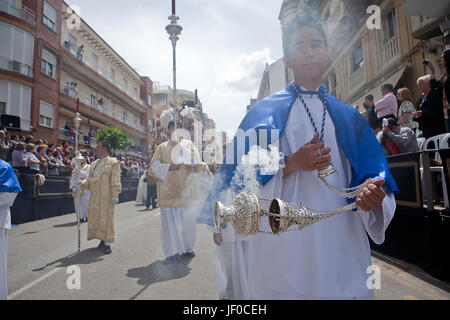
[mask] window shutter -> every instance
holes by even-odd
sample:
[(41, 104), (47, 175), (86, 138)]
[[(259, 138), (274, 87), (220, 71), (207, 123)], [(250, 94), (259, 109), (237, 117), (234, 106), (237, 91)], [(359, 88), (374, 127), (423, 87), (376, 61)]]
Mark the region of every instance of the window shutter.
[(53, 22), (56, 24), (57, 22), (57, 13), (55, 9), (50, 5), (46, 2), (44, 0), (44, 15), (48, 18)]
[(53, 65), (56, 68), (57, 63), (57, 59), (55, 55), (54, 55), (48, 51), (44, 49), (42, 51), (42, 59)]
[(53, 105), (41, 100), (40, 103), (40, 115), (53, 119), (54, 117), (54, 107)]

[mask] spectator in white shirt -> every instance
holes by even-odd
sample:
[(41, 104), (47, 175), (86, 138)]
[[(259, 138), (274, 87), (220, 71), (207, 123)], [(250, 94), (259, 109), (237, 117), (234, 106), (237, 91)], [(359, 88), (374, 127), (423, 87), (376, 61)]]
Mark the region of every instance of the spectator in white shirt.
[(389, 119), (387, 118), (396, 118), (397, 115), (398, 105), (397, 99), (393, 92), (394, 90), (392, 84), (384, 84), (381, 89), (382, 90), (383, 98), (375, 103), (376, 113), (381, 125), (383, 118)]

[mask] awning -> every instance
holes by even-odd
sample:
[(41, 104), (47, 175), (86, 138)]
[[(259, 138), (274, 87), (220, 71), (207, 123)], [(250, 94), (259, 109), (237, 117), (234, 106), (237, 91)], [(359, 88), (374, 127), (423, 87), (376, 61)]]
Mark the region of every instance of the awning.
[(391, 84), (395, 87), (396, 87), (408, 68), (408, 66), (405, 66), (386, 79), (382, 80), (378, 86), (369, 90), (358, 98), (353, 100), (353, 102), (348, 104), (352, 106), (358, 105), (361, 113), (362, 113), (366, 112), (363, 106), (364, 102), (366, 96), (370, 95), (370, 94), (374, 96), (374, 103), (382, 98), (381, 87), (384, 84), (390, 83)]
[(406, 0), (402, 7), (401, 16), (413, 16), (436, 17), (442, 17), (450, 14), (450, 0), (429, 0), (425, 1), (421, 0)]

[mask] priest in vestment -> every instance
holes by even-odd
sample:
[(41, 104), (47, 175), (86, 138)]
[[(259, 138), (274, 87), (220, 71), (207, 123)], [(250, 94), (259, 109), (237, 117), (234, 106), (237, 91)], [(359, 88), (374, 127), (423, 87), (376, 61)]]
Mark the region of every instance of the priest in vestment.
[[(284, 61), (294, 72), (295, 80), (282, 91), (264, 99), (254, 106), (241, 123), (240, 130), (255, 130), (261, 142), (261, 133), (277, 129), (278, 137), (276, 144), (285, 156), (285, 166), (270, 174), (258, 172), (257, 179), (262, 187), (259, 196), (266, 198), (277, 198), (293, 204), (303, 204), (308, 207), (320, 210), (330, 210), (341, 208), (354, 201), (358, 204), (358, 210), (346, 212), (311, 225), (300, 231), (287, 232), (277, 236), (260, 233), (248, 237), (249, 241), (248, 272), (251, 299), (374, 299), (373, 287), (367, 283), (371, 276), (371, 255), (368, 236), (377, 244), (383, 243), (385, 232), (394, 214), (396, 208), (394, 194), (399, 189), (390, 173), (388, 163), (378, 142), (367, 122), (355, 109), (327, 93), (322, 83), (322, 77), (330, 56), (326, 35), (320, 23), (309, 16), (296, 16), (283, 30)], [(199, 221), (213, 226), (213, 208), (215, 201), (221, 201), (220, 194), (227, 188), (235, 188), (231, 183), (236, 171), (238, 160), (235, 155), (234, 161), (226, 161), (214, 182)], [(338, 172), (329, 176), (327, 181), (332, 185), (345, 188), (358, 186), (370, 178), (375, 179), (352, 200), (340, 197), (327, 188), (317, 175), (317, 170), (328, 167), (332, 163)], [(263, 218), (260, 227), (263, 231), (270, 231), (267, 218)], [(261, 208), (268, 210), (268, 204), (261, 200)], [(244, 150), (247, 154), (250, 149), (250, 145)]]
[(7, 230), (11, 228), (11, 218), (10, 209), (13, 205), (18, 193), (22, 191), (14, 171), (8, 163), (0, 159), (0, 300), (6, 300), (8, 292), (7, 285), (7, 249), (8, 245), (7, 236)]
[(195, 257), (193, 250), (196, 234), (196, 217), (198, 214), (193, 206), (197, 197), (197, 191), (192, 180), (192, 175), (195, 171), (208, 170), (207, 166), (202, 164), (200, 156), (195, 146), (192, 141), (185, 139), (178, 141), (173, 135), (175, 122), (171, 121), (168, 125), (169, 140), (159, 145), (156, 150), (151, 162), (151, 169), (153, 174), (157, 179), (157, 187), (158, 205), (161, 209), (161, 236), (162, 246), (166, 259), (164, 263), (171, 264), (181, 257)]
[(98, 158), (90, 167), (87, 179), (82, 183), (82, 187), (87, 183), (90, 194), (88, 216), (88, 240), (96, 239), (100, 240), (99, 248), (103, 248), (105, 254), (111, 254), (111, 249), (110, 245), (115, 241), (114, 224), (114, 213), (115, 207), (119, 202), (119, 196), (121, 192), (121, 176), (120, 161), (109, 156), (111, 148), (108, 142), (103, 141), (99, 141), (97, 145), (96, 151)]

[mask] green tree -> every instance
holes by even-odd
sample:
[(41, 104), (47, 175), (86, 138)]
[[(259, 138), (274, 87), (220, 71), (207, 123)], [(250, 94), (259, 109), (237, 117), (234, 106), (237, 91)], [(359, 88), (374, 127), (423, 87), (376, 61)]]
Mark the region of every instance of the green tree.
[(129, 147), (133, 145), (129, 138), (127, 133), (115, 127), (109, 127), (105, 129), (101, 129), (97, 131), (97, 139), (100, 141), (104, 141), (109, 143), (113, 150), (113, 154), (118, 149), (124, 150)]

